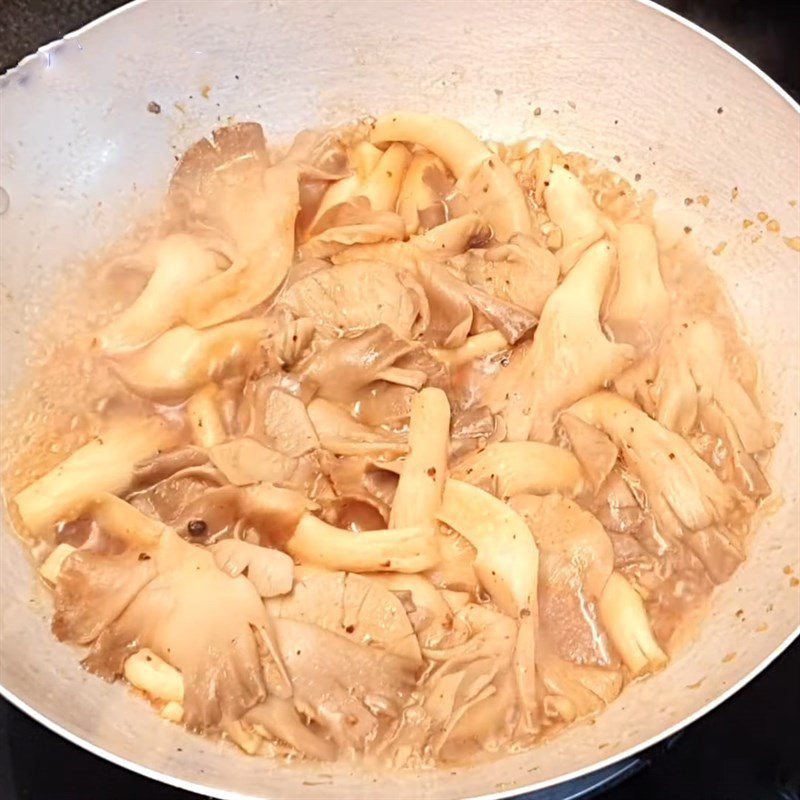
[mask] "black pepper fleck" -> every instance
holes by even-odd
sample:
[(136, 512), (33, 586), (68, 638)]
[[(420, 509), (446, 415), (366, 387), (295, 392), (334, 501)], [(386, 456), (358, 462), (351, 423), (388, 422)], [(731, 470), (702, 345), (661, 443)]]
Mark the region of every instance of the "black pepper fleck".
[(192, 536), (202, 536), (206, 534), (208, 529), (207, 523), (202, 518), (188, 521), (187, 527), (188, 533)]

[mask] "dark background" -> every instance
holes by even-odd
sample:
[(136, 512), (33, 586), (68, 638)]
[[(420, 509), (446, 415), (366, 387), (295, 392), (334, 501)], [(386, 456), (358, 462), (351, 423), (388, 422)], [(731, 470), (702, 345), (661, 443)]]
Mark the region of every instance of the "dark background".
[[(674, 738), (643, 753), (639, 771), (623, 783), (603, 791), (603, 800), (800, 800), (800, 641), (796, 643), (767, 670), (733, 698)], [(107, 763), (54, 735), (4, 701), (0, 701), (0, 799), (5, 800), (77, 800), (145, 798), (152, 800), (191, 800), (196, 796), (147, 780)], [(800, 3), (760, 0), (662, 0), (662, 4), (704, 27), (743, 53), (796, 98), (800, 98), (800, 61), (797, 44), (800, 27)], [(0, 72), (14, 66), (24, 55), (122, 4), (111, 0), (3, 0), (0, 9)]]

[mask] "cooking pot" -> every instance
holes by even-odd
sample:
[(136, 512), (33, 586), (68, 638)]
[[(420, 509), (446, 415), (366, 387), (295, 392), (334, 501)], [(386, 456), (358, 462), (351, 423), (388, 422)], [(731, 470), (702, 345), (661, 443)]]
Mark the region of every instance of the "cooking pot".
[[(779, 654), (798, 633), (800, 589), (785, 568), (800, 572), (798, 497), (800, 318), (798, 311), (799, 254), (782, 238), (797, 236), (800, 169), (798, 106), (768, 78), (722, 43), (654, 5), (628, 0), (557, 0), (493, 3), (405, 0), (326, 2), (319, 0), (167, 0), (133, 3), (29, 57), (2, 78), (2, 238), (2, 385), (9, 392), (22, 374), (28, 331), (60, 271), (124, 231), (131, 221), (157, 208), (178, 152), (229, 119), (261, 121), (274, 141), (305, 127), (329, 125), (401, 107), (456, 117), (485, 138), (551, 137), (563, 148), (581, 150), (660, 195), (659, 208), (692, 229), (725, 283), (762, 361), (766, 404), (783, 426), (770, 473), (782, 503), (762, 521), (746, 562), (717, 593), (695, 640), (662, 673), (631, 686), (592, 724), (580, 724), (540, 747), (486, 764), (410, 774), (373, 775), (345, 765), (272, 763), (166, 723), (121, 684), (109, 685), (81, 670), (75, 650), (54, 640), (48, 630), (49, 609), (21, 545), (7, 525), (2, 537), (0, 676), (4, 696), (61, 735), (119, 764), (178, 786), (221, 797), (394, 798), (502, 797), (554, 784), (620, 760), (681, 728), (731, 695)], [(782, 234), (763, 230), (761, 223), (742, 228), (762, 211), (781, 222)], [(710, 201), (685, 205), (684, 199), (703, 195)]]

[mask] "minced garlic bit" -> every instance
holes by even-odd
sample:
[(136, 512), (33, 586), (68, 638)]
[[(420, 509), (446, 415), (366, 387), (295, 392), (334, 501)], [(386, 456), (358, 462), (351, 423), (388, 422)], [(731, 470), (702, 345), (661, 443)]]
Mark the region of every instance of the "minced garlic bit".
[(734, 186), (731, 191), (731, 199), (732, 201), (736, 200), (739, 194), (739, 190), (737, 186)]
[(776, 219), (771, 219), (766, 225), (766, 229), (771, 232), (776, 233), (780, 232), (780, 224)]
[(710, 202), (710, 199), (708, 195), (703, 194), (696, 198), (696, 202), (704, 206), (708, 206)]
[(800, 236), (795, 236), (793, 237), (784, 237), (785, 243), (792, 249), (796, 251), (800, 252)]
[(769, 216), (766, 212), (762, 211), (760, 211), (757, 215), (758, 220), (762, 222), (766, 222), (768, 220)]
[(727, 242), (720, 242), (714, 249), (713, 251), (712, 251), (714, 255), (720, 255), (725, 249), (727, 245)]
[(752, 220), (745, 218), (742, 223), (742, 228), (746, 229), (753, 225), (754, 223)]

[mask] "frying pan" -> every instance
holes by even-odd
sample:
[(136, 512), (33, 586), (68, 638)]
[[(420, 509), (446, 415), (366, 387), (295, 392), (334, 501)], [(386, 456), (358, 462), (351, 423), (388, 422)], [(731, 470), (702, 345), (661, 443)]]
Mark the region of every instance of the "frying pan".
[[(131, 4), (31, 56), (2, 78), (2, 183), (9, 205), (2, 215), (2, 386), (10, 391), (21, 375), (29, 328), (59, 271), (124, 231), (130, 220), (157, 208), (178, 151), (230, 118), (260, 120), (274, 141), (305, 127), (336, 124), (370, 113), (406, 108), (457, 117), (482, 136), (505, 140), (550, 135), (562, 148), (582, 150), (659, 194), (661, 210), (689, 226), (708, 250), (726, 241), (724, 252), (708, 257), (722, 276), (762, 361), (767, 407), (784, 424), (770, 474), (783, 501), (754, 536), (746, 564), (715, 594), (711, 610), (693, 642), (659, 675), (631, 686), (594, 724), (579, 725), (537, 749), (487, 764), (413, 774), (373, 775), (345, 765), (281, 764), (244, 756), (225, 743), (199, 738), (163, 721), (121, 685), (109, 685), (81, 670), (75, 651), (50, 637), (47, 601), (41, 597), (24, 551), (8, 527), (2, 536), (0, 679), (5, 696), (47, 726), (95, 753), (153, 778), (218, 797), (393, 798), (503, 797), (565, 781), (628, 756), (679, 729), (720, 703), (766, 666), (798, 634), (800, 592), (784, 569), (800, 570), (798, 370), (800, 358), (798, 253), (773, 232), (751, 241), (758, 226), (743, 230), (742, 221), (764, 211), (779, 221), (786, 236), (797, 236), (800, 164), (798, 108), (773, 82), (725, 45), (656, 6), (632, 0), (548, 0), (541, 2), (373, 2), (168, 0)], [(702, 194), (711, 198), (707, 207), (683, 201)], [(147, 111), (152, 100), (162, 113)]]

